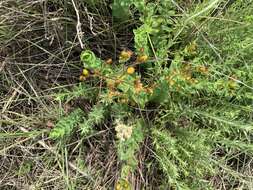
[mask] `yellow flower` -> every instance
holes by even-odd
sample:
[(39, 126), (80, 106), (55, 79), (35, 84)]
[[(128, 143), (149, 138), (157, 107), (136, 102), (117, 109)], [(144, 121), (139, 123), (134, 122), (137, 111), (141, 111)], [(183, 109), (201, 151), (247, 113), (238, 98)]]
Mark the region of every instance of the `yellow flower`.
[(124, 180), (125, 181), (121, 180), (117, 183), (117, 184), (115, 188), (115, 190), (130, 190), (130, 187), (129, 182), (128, 182)]
[(123, 185), (123, 186), (125, 189), (129, 188), (129, 184), (125, 182)]
[(107, 87), (110, 89), (114, 89), (115, 87), (115, 82), (112, 80), (110, 79), (106, 81)]
[(153, 88), (149, 87), (145, 88), (146, 93), (153, 94)]
[(141, 92), (143, 89), (143, 85), (140, 80), (141, 79), (138, 79), (134, 81), (134, 86), (136, 94), (137, 93)]
[(185, 80), (190, 81), (192, 79), (191, 76), (185, 76)]
[(87, 69), (83, 69), (82, 71), (82, 75), (86, 77), (88, 77), (90, 73), (89, 72)]
[(108, 93), (108, 97), (111, 98), (118, 96), (122, 95), (119, 93), (121, 92), (114, 91), (116, 90), (111, 89)]
[(82, 75), (80, 75), (79, 80), (81, 81), (85, 81), (86, 79), (86, 77)]
[(146, 55), (140, 55), (142, 56), (138, 56), (137, 59), (137, 63), (143, 63), (147, 61), (148, 60), (148, 56)]
[(131, 66), (127, 68), (127, 73), (129, 74), (133, 74), (135, 72), (135, 68)]
[(111, 65), (113, 62), (114, 61), (110, 58), (106, 60), (106, 64)]
[(121, 185), (118, 183), (116, 186), (115, 190), (121, 190)]
[(197, 71), (204, 74), (208, 74), (208, 68), (204, 66), (199, 66), (198, 68), (197, 66)]
[(120, 63), (121, 62), (125, 62), (129, 60), (133, 54), (134, 53), (130, 50), (125, 50), (121, 51), (119, 58)]
[(133, 54), (134, 53), (130, 50), (125, 50), (121, 51), (121, 52), (120, 56), (124, 58), (130, 58)]
[(120, 79), (116, 79), (115, 82), (116, 87), (117, 86), (123, 82), (124, 81)]

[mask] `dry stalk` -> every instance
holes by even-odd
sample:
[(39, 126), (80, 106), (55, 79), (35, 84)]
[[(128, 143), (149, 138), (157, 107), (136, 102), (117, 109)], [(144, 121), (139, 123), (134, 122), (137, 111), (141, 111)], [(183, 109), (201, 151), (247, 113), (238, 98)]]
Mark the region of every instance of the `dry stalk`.
[(76, 13), (77, 18), (77, 22), (76, 27), (77, 35), (79, 42), (80, 45), (82, 49), (84, 49), (84, 45), (82, 41), (83, 36), (83, 32), (82, 32), (80, 19), (79, 10), (78, 10), (76, 5), (74, 1), (75, 0), (72, 0), (72, 3)]

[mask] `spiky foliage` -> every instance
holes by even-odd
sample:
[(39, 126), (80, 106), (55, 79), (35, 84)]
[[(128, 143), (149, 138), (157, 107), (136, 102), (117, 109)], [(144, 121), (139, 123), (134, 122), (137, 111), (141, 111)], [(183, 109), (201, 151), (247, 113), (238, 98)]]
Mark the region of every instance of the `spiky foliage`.
[(59, 120), (52, 131), (51, 130), (50, 137), (56, 139), (61, 139), (68, 136), (72, 134), (74, 130), (78, 125), (79, 123), (82, 119), (83, 114), (82, 110), (78, 109), (76, 110), (73, 111), (73, 112), (66, 116), (59, 119)]
[(84, 135), (89, 135), (94, 129), (93, 127), (102, 123), (105, 117), (105, 109), (107, 108), (102, 105), (98, 105), (94, 107), (93, 107), (91, 111), (89, 113), (86, 120), (85, 120), (81, 123), (80, 124), (81, 134)]
[[(155, 104), (160, 110), (151, 118), (142, 117), (143, 122), (151, 123), (155, 127), (150, 130), (150, 134), (154, 148), (154, 157), (159, 165), (164, 177), (161, 188), (194, 189), (207, 189), (213, 187), (208, 178), (217, 175), (222, 171), (240, 181), (232, 167), (223, 162), (223, 155), (214, 154), (215, 151), (241, 151), (242, 155), (249, 156), (253, 153), (249, 135), (252, 130), (252, 122), (249, 116), (252, 112), (250, 104), (252, 100), (252, 82), (247, 73), (253, 68), (243, 60), (250, 61), (248, 48), (241, 47), (242, 44), (250, 45), (250, 39), (246, 38), (243, 44), (236, 39), (242, 40), (253, 32), (247, 28), (252, 24), (247, 10), (241, 21), (235, 17), (238, 23), (226, 20), (226, 15), (232, 16), (235, 12), (232, 6), (221, 18), (217, 17), (219, 22), (210, 21), (201, 28), (188, 42), (184, 42), (192, 28), (196, 27), (196, 23), (201, 21), (200, 16), (207, 15), (221, 5), (218, 1), (204, 3), (197, 6), (195, 11), (190, 12), (186, 21), (173, 18), (177, 9), (174, 2), (163, 1), (157, 4), (147, 3), (144, 7), (142, 1), (121, 4), (115, 0), (113, 8), (117, 9), (117, 4), (124, 10), (130, 14), (129, 8), (131, 4), (142, 14), (140, 18), (141, 26), (134, 30), (135, 38), (135, 49), (137, 57), (134, 63), (140, 65), (141, 72), (129, 71), (120, 65), (128, 62), (132, 55), (131, 51), (121, 51), (117, 65), (108, 64), (95, 56), (94, 52), (87, 50), (80, 55), (85, 67), (94, 72), (91, 76), (95, 81), (99, 79), (106, 84), (104, 89), (97, 93), (98, 101), (106, 105), (112, 112), (113, 118), (116, 122), (116, 135), (119, 140), (118, 148), (119, 158), (129, 164), (123, 165), (121, 177), (127, 181), (134, 165), (128, 161), (135, 161), (135, 155), (138, 150), (138, 144), (144, 139), (131, 137), (135, 133), (143, 137), (143, 133), (134, 127), (128, 126), (116, 119), (130, 119), (134, 110), (130, 105), (149, 110), (149, 104)], [(220, 23), (226, 21), (231, 23), (224, 28), (226, 35), (221, 44), (219, 33), (211, 34)], [(237, 24), (244, 25), (242, 30), (237, 29), (237, 35), (232, 29), (230, 34), (229, 30)], [(245, 175), (244, 185), (250, 185)], [(114, 12), (116, 17), (122, 16), (120, 12)], [(155, 61), (149, 61), (146, 57), (153, 57)], [(211, 41), (203, 33), (210, 34)], [(145, 56), (145, 61), (139, 61)], [(137, 117), (141, 118), (141, 111)], [(153, 76), (157, 76), (155, 82)], [(181, 25), (185, 25), (182, 30)]]
[(155, 156), (158, 161), (162, 171), (163, 171), (168, 181), (163, 181), (164, 184), (160, 187), (165, 189), (169, 188), (184, 189), (200, 189), (198, 188), (208, 189), (208, 185), (204, 184), (207, 182), (204, 178), (215, 173), (215, 165), (212, 163), (211, 148), (208, 138), (204, 130), (195, 131), (194, 129), (188, 128), (174, 128), (169, 132), (165, 129), (160, 130), (154, 129), (152, 132), (152, 136), (156, 154)]

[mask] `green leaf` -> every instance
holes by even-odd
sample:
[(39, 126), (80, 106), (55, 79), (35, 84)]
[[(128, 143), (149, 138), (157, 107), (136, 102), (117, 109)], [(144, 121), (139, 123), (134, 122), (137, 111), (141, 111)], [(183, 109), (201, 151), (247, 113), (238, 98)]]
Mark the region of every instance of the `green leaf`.
[(96, 69), (100, 68), (102, 65), (102, 61), (98, 58), (97, 58), (93, 52), (89, 50), (86, 50), (82, 52), (80, 57), (82, 62), (83, 62), (83, 64), (85, 68)]

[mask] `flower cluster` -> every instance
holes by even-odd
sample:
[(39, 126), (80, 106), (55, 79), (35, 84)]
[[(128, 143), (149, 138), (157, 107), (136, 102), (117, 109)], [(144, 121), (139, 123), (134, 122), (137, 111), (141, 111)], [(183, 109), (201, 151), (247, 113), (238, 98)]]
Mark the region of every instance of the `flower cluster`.
[(130, 138), (132, 134), (133, 127), (131, 126), (126, 125), (119, 120), (116, 120), (116, 126), (115, 128), (116, 132), (116, 136), (120, 141), (124, 141)]

